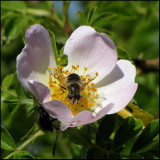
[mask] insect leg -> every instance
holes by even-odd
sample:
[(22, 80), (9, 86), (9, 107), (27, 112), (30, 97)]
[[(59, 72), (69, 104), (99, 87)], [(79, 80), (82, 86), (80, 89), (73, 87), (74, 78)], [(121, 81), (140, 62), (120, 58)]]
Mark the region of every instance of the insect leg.
[(59, 86), (61, 87), (61, 91), (63, 92), (62, 95), (65, 91), (63, 90), (68, 90), (66, 88), (60, 85)]

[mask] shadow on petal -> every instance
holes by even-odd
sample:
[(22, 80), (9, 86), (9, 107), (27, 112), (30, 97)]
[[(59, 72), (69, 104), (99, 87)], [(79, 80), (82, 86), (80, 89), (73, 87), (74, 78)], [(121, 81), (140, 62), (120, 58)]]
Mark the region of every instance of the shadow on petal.
[(112, 49), (116, 49), (116, 48), (113, 42), (107, 34), (103, 33), (99, 33), (100, 36), (107, 46), (111, 48)]
[(106, 76), (94, 86), (97, 88), (99, 88), (110, 84), (114, 82), (119, 80), (120, 79), (124, 77), (124, 74), (118, 65), (116, 65), (114, 69)]

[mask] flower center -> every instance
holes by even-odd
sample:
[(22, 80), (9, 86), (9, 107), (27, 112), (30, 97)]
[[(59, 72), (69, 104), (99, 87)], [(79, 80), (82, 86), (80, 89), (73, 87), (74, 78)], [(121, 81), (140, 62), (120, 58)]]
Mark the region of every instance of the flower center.
[(61, 60), (59, 57), (58, 60), (59, 64), (53, 71), (51, 67), (48, 67), (49, 73), (49, 85), (51, 93), (51, 95), (50, 99), (53, 100), (59, 100), (66, 104), (70, 109), (71, 110), (73, 115), (75, 115), (80, 112), (84, 110), (89, 110), (90, 108), (95, 106), (96, 102), (95, 102), (99, 95), (97, 92), (97, 88), (95, 88), (95, 84), (90, 82), (92, 82), (98, 75), (98, 71), (92, 76), (88, 74), (86, 74), (87, 68), (85, 67), (82, 75), (79, 75), (79, 63), (75, 66), (72, 65), (72, 67), (70, 71), (69, 70), (65, 70), (63, 66), (60, 65)]

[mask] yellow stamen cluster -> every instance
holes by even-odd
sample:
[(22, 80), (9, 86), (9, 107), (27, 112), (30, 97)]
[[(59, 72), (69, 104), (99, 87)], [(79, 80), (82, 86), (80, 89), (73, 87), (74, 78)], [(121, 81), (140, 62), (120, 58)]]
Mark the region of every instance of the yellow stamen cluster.
[(78, 64), (75, 66), (72, 65), (72, 69), (70, 71), (66, 70), (64, 70), (63, 66), (60, 66), (61, 59), (59, 57), (58, 59), (58, 63), (59, 63), (56, 68), (52, 72), (50, 66), (48, 67), (49, 73), (49, 85), (51, 93), (51, 95), (50, 99), (53, 100), (59, 100), (66, 104), (70, 109), (71, 110), (73, 115), (75, 115), (80, 112), (84, 110), (88, 110), (96, 104), (95, 100), (97, 99), (99, 95), (97, 92), (97, 88), (95, 88), (95, 84), (90, 82), (92, 82), (98, 75), (98, 72), (96, 72), (94, 76), (86, 75), (85, 76), (85, 71), (87, 71), (87, 69), (88, 68), (84, 67), (84, 71), (83, 75), (80, 75), (82, 81), (81, 90), (81, 96), (80, 100), (76, 103), (75, 104), (71, 104), (70, 100), (67, 98), (69, 93), (68, 94), (68, 89), (67, 78), (71, 73), (75, 73), (78, 74), (79, 70), (79, 64)]

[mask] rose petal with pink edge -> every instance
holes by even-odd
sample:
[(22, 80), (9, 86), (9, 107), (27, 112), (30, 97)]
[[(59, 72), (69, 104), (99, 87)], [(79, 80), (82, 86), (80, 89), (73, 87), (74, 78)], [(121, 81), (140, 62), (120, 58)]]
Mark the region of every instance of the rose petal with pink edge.
[(43, 103), (43, 106), (46, 111), (50, 114), (50, 116), (59, 120), (62, 122), (69, 123), (72, 118), (72, 113), (70, 109), (62, 102), (58, 100), (53, 100), (51, 101), (50, 101)]
[(81, 26), (75, 30), (67, 41), (64, 48), (64, 54), (68, 55), (68, 68), (71, 68), (72, 65), (76, 65), (79, 64), (79, 75), (83, 74), (83, 71), (84, 67), (87, 67), (86, 75), (88, 73), (90, 74), (98, 72), (99, 76), (94, 80), (95, 83), (99, 81), (105, 77), (108, 73), (110, 73), (115, 66), (117, 61), (117, 53), (116, 48), (112, 40), (105, 34), (96, 32), (92, 27), (86, 26)]
[(51, 92), (50, 94), (50, 92), (49, 88), (42, 83), (37, 81), (30, 80), (29, 82), (28, 80), (28, 83), (32, 92), (36, 98), (37, 100), (38, 98), (38, 100), (41, 104), (49, 100)]
[(49, 34), (46, 29), (42, 26), (38, 24), (35, 24), (28, 29), (25, 34), (26, 45), (23, 49), (21, 53), (18, 55), (16, 60), (17, 74), (18, 79), (23, 87), (29, 90), (30, 90), (30, 88), (28, 84), (28, 80), (34, 80), (39, 81), (43, 83), (48, 86), (48, 79), (49, 75), (48, 70), (48, 66), (50, 66), (54, 68), (56, 65), (56, 64), (53, 53), (52, 48), (51, 42)]
[(109, 104), (101, 110), (94, 116), (92, 112), (88, 111), (83, 111), (74, 116), (73, 120), (72, 118), (72, 122), (70, 126), (70, 127), (74, 127), (87, 124), (92, 123), (98, 120), (108, 113), (113, 107), (113, 104), (111, 103)]

